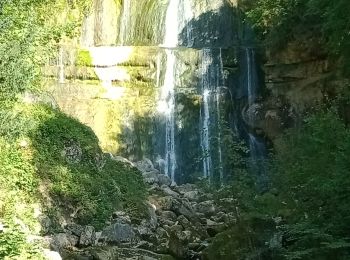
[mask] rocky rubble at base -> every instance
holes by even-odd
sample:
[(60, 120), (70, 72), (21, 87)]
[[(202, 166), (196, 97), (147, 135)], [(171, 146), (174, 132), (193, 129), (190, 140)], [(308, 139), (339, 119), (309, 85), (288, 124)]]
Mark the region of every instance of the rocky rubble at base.
[(185, 259), (201, 259), (201, 253), (210, 243), (213, 237), (224, 230), (235, 221), (234, 215), (215, 203), (211, 194), (206, 194), (193, 184), (186, 184), (178, 186), (167, 177), (154, 168), (150, 160), (146, 159), (134, 165), (141, 171), (145, 181), (149, 186), (149, 196), (147, 204), (148, 212), (144, 219), (135, 223), (127, 213), (122, 211), (117, 211), (113, 213), (109, 222), (102, 230), (96, 230), (91, 226), (82, 226), (72, 223), (64, 226), (64, 232), (54, 235), (49, 239), (52, 250), (60, 253), (62, 259), (94, 260), (133, 259), (156, 260)]

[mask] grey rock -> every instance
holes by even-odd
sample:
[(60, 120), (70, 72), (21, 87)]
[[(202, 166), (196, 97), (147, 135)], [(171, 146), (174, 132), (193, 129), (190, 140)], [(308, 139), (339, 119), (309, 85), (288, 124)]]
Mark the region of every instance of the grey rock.
[(170, 185), (171, 186), (169, 187), (173, 189), (177, 187), (177, 185), (175, 181), (172, 181)]
[(211, 216), (215, 214), (216, 212), (216, 208), (215, 204), (213, 200), (211, 200), (207, 201), (201, 202), (196, 205), (196, 210), (197, 212), (205, 214), (207, 216)]
[(176, 192), (172, 190), (172, 189), (165, 185), (162, 185), (161, 188), (162, 191), (167, 195), (174, 197), (179, 197), (179, 194)]
[(199, 191), (195, 190), (193, 191), (191, 191), (184, 193), (184, 198), (186, 198), (191, 201), (198, 201), (199, 197)]
[(64, 157), (68, 163), (73, 164), (79, 163), (81, 161), (82, 157), (82, 150), (80, 146), (76, 141), (72, 140), (69, 140), (65, 142), (63, 151), (61, 153), (62, 157)]
[(135, 164), (138, 170), (139, 169), (142, 173), (146, 172), (155, 171), (155, 169), (153, 163), (148, 158), (144, 158), (143, 160), (136, 162), (136, 164)]
[(169, 186), (171, 185), (171, 180), (168, 176), (163, 174), (159, 174), (158, 177), (158, 181), (160, 186), (164, 185)]
[(112, 221), (115, 222), (129, 224), (131, 223), (131, 221), (130, 217), (126, 212), (122, 211), (117, 211), (112, 214)]
[(114, 224), (109, 226), (105, 228), (102, 232), (101, 238), (106, 240), (106, 242), (113, 243), (121, 243), (132, 242), (135, 238), (135, 233), (132, 228), (129, 224), (116, 223)]
[(77, 245), (79, 240), (78, 237), (75, 236), (70, 234), (63, 233), (59, 233), (54, 235), (51, 241), (51, 246), (54, 250), (55, 251), (60, 251), (61, 249), (73, 247)]
[(102, 233), (100, 230), (99, 232), (95, 232), (95, 241), (94, 245), (98, 245), (99, 243), (99, 241), (102, 235)]
[(111, 153), (110, 155), (112, 160), (113, 160), (124, 163), (128, 164), (133, 167), (135, 167), (135, 164), (127, 159), (121, 156), (113, 156)]
[(224, 231), (227, 227), (227, 225), (223, 223), (218, 223), (208, 219), (206, 220), (207, 232), (211, 237), (213, 237), (217, 234)]
[(66, 230), (72, 234), (77, 236), (80, 237), (84, 229), (84, 227), (80, 225), (73, 223), (69, 224), (68, 223), (65, 227), (65, 231)]
[(95, 234), (95, 230), (93, 226), (85, 226), (85, 227), (82, 233), (81, 234), (79, 244), (82, 246), (89, 246), (95, 244), (96, 235)]
[(144, 179), (144, 180), (146, 183), (151, 185), (155, 183), (158, 183), (158, 178), (159, 174), (158, 173), (154, 171), (149, 171), (151, 172), (144, 172), (142, 175)]
[[(43, 234), (45, 234), (49, 233), (52, 226), (52, 222), (50, 218), (46, 215), (44, 215), (44, 214), (40, 216), (39, 221), (41, 225), (41, 230)], [(0, 234), (2, 229), (1, 226), (2, 226), (0, 222)]]
[(159, 238), (167, 238), (169, 237), (168, 233), (164, 228), (160, 227), (158, 229), (157, 227), (156, 234)]
[(160, 218), (163, 220), (167, 220), (176, 221), (177, 216), (176, 215), (174, 212), (170, 211), (161, 211), (159, 217)]
[(145, 220), (143, 220), (140, 225), (136, 227), (137, 232), (141, 237), (141, 238), (145, 239), (149, 239), (153, 234), (152, 230), (149, 227), (149, 225), (147, 221)]
[(175, 233), (180, 232), (184, 230), (182, 226), (180, 225), (174, 225), (170, 227), (169, 230), (171, 232)]
[(184, 184), (176, 187), (177, 192), (178, 192), (183, 195), (184, 194), (187, 192), (193, 191), (198, 189), (197, 188), (196, 185), (192, 184)]
[(51, 251), (47, 249), (45, 249), (43, 250), (44, 256), (45, 256), (47, 260), (62, 260), (62, 259), (59, 253), (54, 251)]

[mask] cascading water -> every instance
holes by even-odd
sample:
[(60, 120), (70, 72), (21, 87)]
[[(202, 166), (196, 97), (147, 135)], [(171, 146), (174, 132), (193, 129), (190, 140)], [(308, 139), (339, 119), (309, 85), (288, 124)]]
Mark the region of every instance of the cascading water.
[(257, 89), (256, 86), (256, 78), (255, 59), (255, 53), (253, 49), (249, 48), (245, 48), (245, 52), (247, 65), (247, 87), (248, 105), (250, 106), (255, 102)]
[[(165, 174), (169, 176), (173, 182), (175, 181), (176, 161), (175, 138), (175, 81), (176, 57), (174, 51), (169, 49), (165, 50), (167, 60), (166, 65), (166, 69), (164, 83), (161, 89), (161, 95), (158, 104), (158, 110), (165, 118), (165, 157), (164, 170)], [(179, 0), (170, 0), (166, 14), (165, 33), (164, 41), (161, 47), (170, 48), (176, 47), (178, 43), (178, 16)]]
[(131, 0), (123, 0), (123, 8), (122, 13), (120, 26), (119, 41), (122, 46), (127, 42), (127, 32), (129, 25), (130, 21), (130, 17), (131, 13), (130, 14), (131, 6)]
[(158, 103), (158, 110), (165, 118), (165, 156), (164, 173), (170, 177), (174, 182), (175, 178), (176, 163), (175, 144), (175, 87), (175, 72), (176, 58), (172, 50), (166, 50), (167, 61), (166, 64), (166, 70), (164, 83), (161, 90), (161, 95), (160, 99)]
[[(214, 148), (216, 145), (217, 157), (217, 162), (215, 168), (219, 170), (219, 178), (222, 183), (224, 176), (223, 177), (221, 141), (220, 110), (220, 86), (223, 85), (223, 70), (221, 50), (217, 56), (213, 50), (206, 48), (202, 50), (202, 76), (201, 87), (203, 103), (201, 110), (201, 143), (203, 162), (203, 177), (211, 179), (213, 178), (214, 169), (213, 164), (213, 154)], [(216, 136), (217, 142), (214, 146), (211, 139)]]
[(217, 118), (218, 138), (218, 145), (217, 143), (218, 148), (219, 164), (220, 184), (222, 185), (224, 180), (223, 163), (222, 153), (221, 132), (222, 131), (221, 126), (221, 122), (220, 103), (220, 90), (221, 88), (220, 83), (220, 79), (221, 79), (223, 84), (224, 79), (223, 78), (224, 73), (223, 70), (222, 51), (220, 47), (219, 58), (219, 62), (220, 76), (222, 77), (217, 77), (217, 86), (218, 86), (216, 94), (216, 102)]
[[(266, 183), (266, 167), (264, 163), (267, 153), (266, 146), (263, 140), (262, 140), (251, 133), (248, 133), (248, 139), (250, 151), (251, 166), (253, 170), (258, 176), (258, 181), (262, 189)], [(257, 96), (257, 73), (256, 68), (255, 53), (254, 49), (250, 48), (245, 48), (246, 66), (247, 72), (246, 70), (247, 79), (246, 77), (247, 85), (247, 94), (248, 106), (251, 107), (253, 106)], [(253, 118), (254, 109), (250, 109), (248, 112), (248, 123), (252, 124), (254, 119)]]
[(210, 80), (210, 66), (212, 62), (212, 57), (210, 49), (203, 49), (202, 58), (202, 90), (203, 106), (201, 110), (202, 129), (201, 140), (201, 144), (203, 156), (203, 177), (206, 178), (211, 177), (212, 165), (212, 160), (210, 150), (210, 139), (209, 141), (210, 133), (210, 108), (209, 110), (210, 102), (210, 95), (212, 91), (212, 86)]
[(59, 82), (60, 84), (64, 84), (65, 82), (64, 64), (63, 50), (62, 46), (61, 48), (60, 46), (59, 53), (58, 65), (59, 71), (59, 78), (58, 76)]
[(179, 0), (170, 0), (167, 10), (166, 14), (165, 25), (165, 35), (164, 40), (162, 46), (168, 48), (170, 48), (177, 47), (178, 43), (179, 20), (178, 18), (179, 8)]
[(183, 24), (182, 28), (185, 28), (186, 34), (186, 46), (188, 47), (192, 47), (194, 43), (193, 32), (192, 20), (194, 16), (193, 13), (191, 3), (191, 1), (187, 0), (182, 0), (182, 5), (184, 17), (183, 20)]

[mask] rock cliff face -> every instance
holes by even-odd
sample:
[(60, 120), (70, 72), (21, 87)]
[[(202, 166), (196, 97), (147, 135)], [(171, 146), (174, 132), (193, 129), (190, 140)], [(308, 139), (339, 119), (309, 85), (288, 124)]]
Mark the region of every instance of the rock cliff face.
[[(302, 46), (297, 43), (289, 43), (286, 47), (281, 50), (276, 51), (269, 49), (266, 50), (265, 59), (265, 63), (263, 67), (265, 78), (266, 91), (263, 95), (261, 100), (254, 105), (251, 109), (255, 112), (252, 126), (258, 132), (265, 133), (268, 138), (273, 141), (287, 128), (296, 127), (300, 124), (305, 114), (316, 106), (329, 101), (341, 92), (348, 83), (348, 81), (342, 77), (336, 61), (332, 61), (327, 55), (322, 53), (320, 46), (316, 47), (314, 42), (310, 42), (309, 46)], [(346, 115), (346, 108), (344, 112)]]
[[(298, 126), (306, 112), (316, 105), (334, 96), (344, 83), (339, 76), (336, 64), (317, 51), (317, 44), (311, 42), (307, 47), (292, 42), (284, 50), (264, 50), (257, 47), (253, 31), (243, 19), (244, 15), (239, 9), (235, 1), (219, 0), (209, 2), (176, 0), (166, 1), (133, 1), (95, 0), (92, 13), (84, 19), (80, 46), (62, 46), (58, 63), (46, 67), (47, 76), (61, 75), (60, 84), (51, 81), (48, 88), (57, 101), (60, 108), (92, 127), (96, 133), (105, 151), (127, 157), (131, 160), (139, 160), (145, 157), (162, 166), (162, 171), (180, 183), (191, 181), (200, 176), (211, 177), (220, 183), (229, 175), (223, 173), (232, 171), (228, 165), (230, 150), (222, 142), (228, 136), (233, 140), (234, 134), (242, 139), (251, 150), (248, 156), (257, 159), (266, 159), (266, 144), (273, 143), (286, 128)], [(349, 114), (345, 108), (344, 115)]]
[(231, 129), (248, 142), (253, 133), (242, 119), (241, 109), (254, 102), (259, 91), (261, 79), (252, 31), (242, 20), (241, 12), (237, 8), (235, 1), (219, 0), (209, 2), (176, 0), (166, 1), (138, 1), (128, 0), (121, 3), (110, 0), (95, 0), (91, 14), (84, 19), (80, 46), (62, 45), (57, 65), (47, 66), (46, 72), (48, 76), (60, 75), (60, 84), (50, 83), (48, 88), (57, 101), (60, 108), (92, 127), (98, 136), (105, 151), (124, 156), (132, 160), (139, 160), (146, 157), (163, 166), (162, 171), (179, 183), (191, 181), (200, 176), (212, 178), (217, 182), (223, 182), (226, 177), (223, 172), (227, 161), (225, 148), (220, 141), (224, 136), (223, 129)]

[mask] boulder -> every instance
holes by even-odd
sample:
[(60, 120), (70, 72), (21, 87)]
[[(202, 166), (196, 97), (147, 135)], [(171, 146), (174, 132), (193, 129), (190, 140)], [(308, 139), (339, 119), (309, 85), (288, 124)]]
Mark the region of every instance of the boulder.
[(185, 192), (183, 196), (185, 196), (183, 197), (191, 201), (198, 201), (199, 199), (199, 191), (195, 190), (191, 191)]
[(129, 215), (126, 212), (122, 211), (115, 211), (112, 215), (112, 221), (115, 222), (127, 224), (130, 224), (131, 223), (131, 219)]
[(57, 233), (59, 234), (55, 234), (52, 239), (50, 244), (51, 244), (52, 249), (54, 249), (54, 251), (60, 251), (61, 249), (73, 247), (77, 245), (78, 244), (79, 238), (76, 236), (70, 234), (62, 233)]
[(154, 167), (153, 163), (148, 158), (144, 158), (143, 160), (136, 162), (136, 164), (135, 164), (138, 170), (139, 170), (143, 173), (152, 171), (156, 171), (156, 169)]
[(208, 219), (206, 220), (207, 232), (209, 235), (209, 236), (213, 237), (219, 233), (224, 231), (227, 227), (228, 226), (223, 223), (218, 223)]
[(158, 182), (161, 187), (163, 185), (170, 186), (172, 182), (170, 178), (167, 175), (163, 174), (159, 174), (158, 177)]
[(149, 184), (151, 185), (159, 182), (159, 179), (158, 179), (160, 175), (156, 172), (154, 171), (150, 171), (148, 172), (144, 172), (142, 173), (145, 183)]
[(128, 164), (132, 167), (136, 167), (134, 166), (136, 165), (127, 159), (121, 156), (113, 156), (111, 153), (110, 155), (111, 159), (116, 161)]
[(213, 200), (208, 200), (210, 201), (205, 201), (201, 202), (196, 205), (196, 209), (195, 209), (197, 212), (205, 214), (205, 216), (211, 216), (215, 214), (216, 212), (216, 206)]
[(102, 232), (101, 239), (104, 239), (106, 242), (111, 243), (117, 243), (115, 244), (123, 243), (132, 242), (136, 237), (135, 233), (132, 227), (128, 224), (116, 223), (114, 224), (109, 226), (105, 228)]
[(173, 221), (175, 222), (177, 218), (176, 214), (172, 211), (161, 211), (159, 214), (159, 218), (162, 220), (168, 220)]
[(179, 194), (176, 192), (172, 190), (172, 189), (165, 185), (162, 185), (161, 188), (162, 191), (167, 195), (174, 197), (179, 197)]
[(73, 223), (69, 224), (68, 223), (65, 227), (65, 229), (67, 232), (77, 236), (80, 237), (83, 231), (84, 231), (84, 227), (80, 225)]
[(43, 251), (44, 255), (47, 260), (62, 260), (62, 259), (59, 253), (54, 251), (51, 251), (47, 249), (44, 249)]
[(184, 194), (187, 192), (193, 191), (198, 189), (197, 188), (196, 185), (187, 183), (188, 184), (184, 184), (176, 187), (177, 192), (178, 192), (183, 195)]
[(87, 246), (94, 245), (95, 243), (96, 236), (94, 227), (92, 226), (85, 226), (85, 227), (82, 232), (80, 237), (80, 241), (79, 242), (80, 246)]

